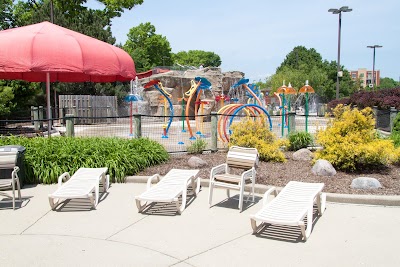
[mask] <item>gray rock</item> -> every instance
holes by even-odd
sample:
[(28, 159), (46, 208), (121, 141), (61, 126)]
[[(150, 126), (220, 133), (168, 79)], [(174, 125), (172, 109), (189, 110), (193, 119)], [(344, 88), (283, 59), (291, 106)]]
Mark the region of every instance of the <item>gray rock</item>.
[(303, 148), (293, 153), (293, 160), (300, 161), (308, 161), (312, 160), (314, 155), (313, 154), (309, 149)]
[(382, 186), (378, 180), (374, 178), (366, 177), (359, 177), (354, 179), (353, 179), (351, 184), (351, 188), (356, 189), (377, 189), (382, 187)]
[(188, 165), (192, 168), (199, 168), (203, 167), (207, 165), (207, 162), (198, 157), (192, 156), (188, 161)]
[(332, 165), (329, 161), (322, 159), (318, 159), (320, 160), (317, 160), (312, 169), (312, 173), (322, 176), (332, 176), (336, 174), (336, 171)]

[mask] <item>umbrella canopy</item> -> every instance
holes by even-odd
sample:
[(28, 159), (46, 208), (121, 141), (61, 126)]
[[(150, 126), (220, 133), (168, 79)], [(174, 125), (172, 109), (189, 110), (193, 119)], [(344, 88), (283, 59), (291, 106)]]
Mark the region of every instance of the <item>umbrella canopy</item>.
[(47, 115), (49, 122), (49, 132), (51, 128), (50, 95), (50, 82), (84, 82), (88, 81), (93, 82), (104, 82), (127, 81), (135, 78), (136, 74), (134, 62), (130, 56), (125, 51), (112, 45), (96, 39), (53, 24), (49, 22), (44, 22), (36, 24), (0, 31), (0, 79), (17, 80), (23, 80), (33, 82), (46, 82), (47, 106)]
[(51, 82), (59, 81), (62, 82), (84, 82), (86, 81), (99, 82), (127, 81), (135, 78), (136, 74), (134, 63), (131, 57), (125, 51), (112, 45), (93, 38), (56, 25), (49, 22), (43, 22), (37, 24), (0, 31), (0, 79), (15, 79), (33, 82), (45, 82), (47, 79), (46, 75), (49, 73)]

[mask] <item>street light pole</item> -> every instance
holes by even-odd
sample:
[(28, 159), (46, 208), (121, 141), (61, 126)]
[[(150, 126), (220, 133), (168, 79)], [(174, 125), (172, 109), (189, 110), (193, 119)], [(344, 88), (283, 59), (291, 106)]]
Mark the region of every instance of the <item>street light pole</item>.
[(343, 6), (342, 8), (336, 9), (332, 8), (327, 11), (330, 12), (333, 14), (339, 14), (339, 18), (338, 37), (338, 53), (337, 68), (337, 72), (336, 91), (336, 99), (339, 99), (339, 96), (340, 82), (339, 78), (342, 77), (342, 74), (340, 70), (340, 55), (341, 35), (341, 18), (342, 12), (350, 12), (353, 10), (347, 7), (349, 6)]
[(380, 48), (384, 46), (378, 45), (374, 45), (372, 46), (367, 46), (367, 48), (373, 48), (373, 64), (372, 79), (372, 83), (373, 87), (372, 91), (376, 90), (375, 89), (376, 84), (375, 67), (375, 50), (376, 48)]

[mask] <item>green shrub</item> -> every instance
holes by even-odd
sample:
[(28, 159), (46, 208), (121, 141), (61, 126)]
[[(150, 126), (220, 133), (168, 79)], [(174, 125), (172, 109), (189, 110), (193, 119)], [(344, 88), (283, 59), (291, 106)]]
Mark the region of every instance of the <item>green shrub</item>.
[(293, 151), (298, 150), (302, 148), (305, 148), (313, 144), (313, 138), (311, 134), (307, 132), (292, 132), (288, 134), (289, 146), (289, 150)]
[(366, 167), (373, 167), (388, 164), (397, 159), (392, 140), (382, 140), (377, 137), (376, 132), (374, 128), (375, 124), (371, 108), (366, 108), (362, 110), (353, 109), (339, 105), (333, 111), (334, 118), (328, 124), (326, 130), (317, 132), (317, 142), (323, 146), (323, 150), (317, 151), (314, 160), (322, 159), (326, 159), (334, 166), (339, 169), (353, 171), (359, 170)]
[(201, 154), (205, 149), (207, 145), (207, 142), (205, 140), (201, 139), (197, 139), (193, 142), (191, 142), (191, 143), (188, 147), (187, 145), (187, 150), (189, 154)]
[(286, 141), (277, 139), (275, 135), (269, 130), (269, 126), (264, 115), (256, 120), (249, 118), (244, 119), (241, 121), (232, 125), (231, 127), (232, 133), (230, 136), (229, 146), (237, 145), (237, 146), (257, 148), (261, 160), (266, 161), (285, 162), (286, 160), (284, 155), (280, 149), (282, 146), (286, 145)]
[(393, 142), (395, 147), (398, 148), (396, 147), (400, 147), (400, 132), (392, 132), (390, 136), (390, 138)]
[(393, 126), (392, 133), (400, 134), (400, 113), (397, 113), (397, 114), (393, 122)]
[(147, 167), (159, 164), (169, 159), (169, 155), (166, 151), (163, 146), (156, 142), (146, 138), (133, 139), (111, 138), (72, 138), (60, 137), (44, 138), (4, 137), (0, 139), (0, 145), (21, 145), (26, 147), (25, 157), (26, 177), (28, 183), (43, 183), (47, 184), (56, 183), (59, 176), (64, 172), (73, 173), (81, 167), (107, 167), (112, 181), (123, 182), (126, 176), (135, 174)]

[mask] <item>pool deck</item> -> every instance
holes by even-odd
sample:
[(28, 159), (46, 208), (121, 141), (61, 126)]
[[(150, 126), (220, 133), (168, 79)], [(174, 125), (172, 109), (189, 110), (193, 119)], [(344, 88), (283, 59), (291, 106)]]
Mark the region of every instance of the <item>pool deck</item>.
[(112, 184), (108, 192), (102, 198), (96, 209), (91, 209), (90, 202), (85, 200), (67, 202), (59, 211), (51, 211), (47, 195), (56, 190), (57, 185), (47, 185), (25, 186), (22, 190), (23, 201), (14, 212), (10, 203), (5, 203), (0, 199), (0, 266), (198, 266), (400, 266), (400, 258), (398, 254), (398, 243), (400, 239), (400, 206), (355, 204), (328, 202), (326, 211), (322, 216), (315, 219), (313, 231), (309, 239), (305, 242), (300, 239), (300, 232), (297, 228), (269, 227), (259, 235), (253, 235), (249, 217), (262, 207), (262, 195), (258, 193), (255, 203), (247, 202), (244, 210), (241, 214), (237, 208), (238, 201), (233, 190), (229, 199), (224, 190), (216, 189), (213, 197), (214, 205), (210, 209), (207, 202), (208, 188), (204, 186), (197, 197), (189, 196), (187, 209), (180, 215), (176, 215), (174, 204), (155, 205), (145, 214), (138, 213), (133, 197), (145, 191), (146, 184), (142, 183), (127, 183), (123, 184)]

